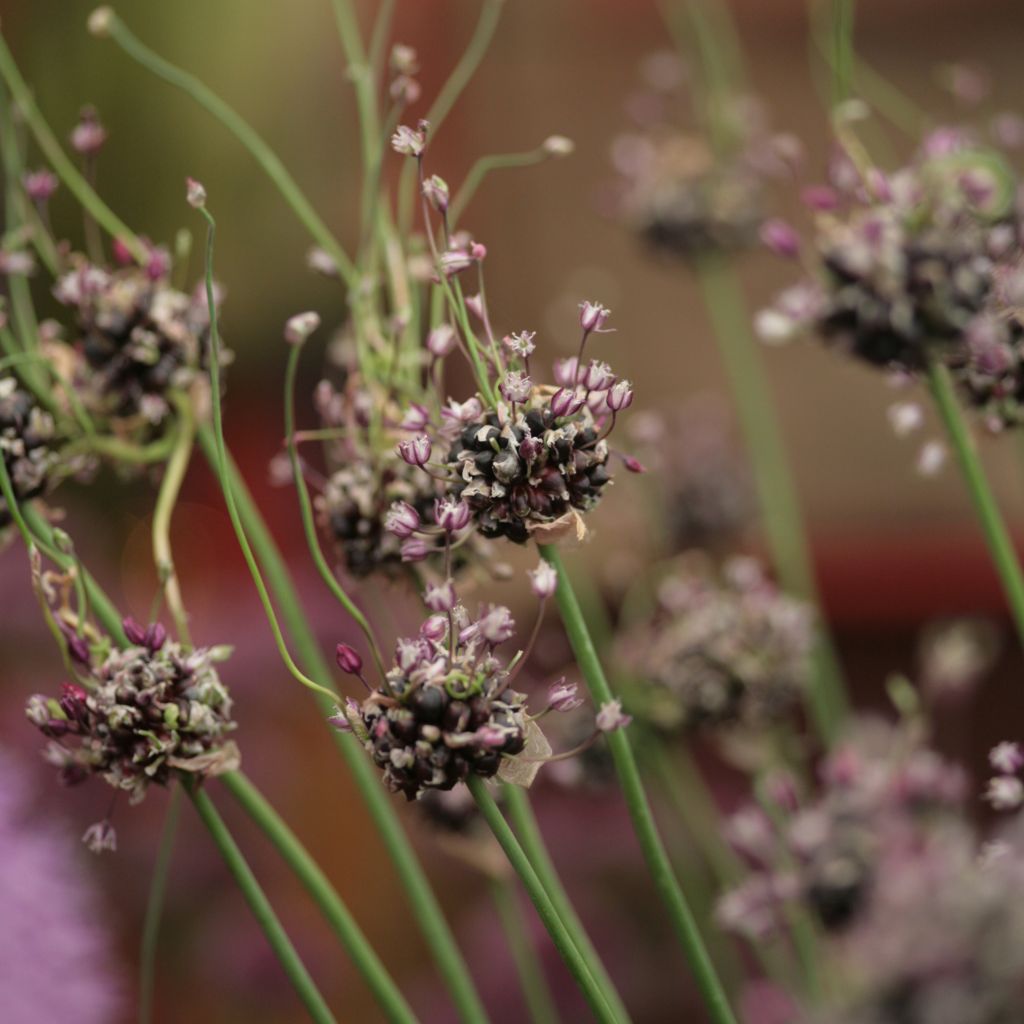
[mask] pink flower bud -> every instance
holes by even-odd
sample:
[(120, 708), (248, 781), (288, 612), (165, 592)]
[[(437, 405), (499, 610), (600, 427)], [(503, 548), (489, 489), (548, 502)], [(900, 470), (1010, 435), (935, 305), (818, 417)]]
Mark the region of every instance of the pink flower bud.
[(622, 457), (623, 464), (628, 471), (639, 474), (648, 472), (646, 468), (636, 457), (626, 455)]
[(186, 198), (189, 205), (196, 209), (200, 209), (205, 206), (207, 195), (205, 188), (200, 182), (188, 176), (186, 179)]
[(442, 324), (429, 332), (426, 341), (426, 346), (429, 352), (436, 358), (444, 358), (454, 349), (456, 342), (456, 332), (450, 324)]
[(777, 255), (786, 258), (797, 258), (800, 248), (800, 240), (796, 231), (786, 222), (777, 218), (765, 220), (760, 229), (761, 242)]
[(482, 243), (473, 241), (470, 246), (470, 254), (475, 261), (480, 262), (486, 258), (487, 254), (487, 247)]
[(424, 601), (428, 608), (435, 612), (449, 612), (457, 602), (457, 597), (453, 583), (451, 579), (439, 584), (428, 584), (424, 593)]
[(421, 526), (420, 516), (412, 506), (402, 501), (395, 501), (391, 505), (384, 519), (385, 530), (402, 539), (410, 538)]
[(624, 379), (620, 379), (609, 389), (606, 395), (606, 401), (609, 408), (614, 412), (619, 412), (629, 407), (633, 401), (633, 389), (631, 383)]
[(587, 334), (597, 331), (601, 331), (610, 316), (611, 311), (600, 305), (588, 301), (580, 304), (580, 324), (583, 331)]
[(558, 577), (555, 569), (549, 562), (543, 561), (536, 568), (528, 573), (530, 579), (532, 592), (540, 599), (544, 600), (552, 596), (557, 588)]
[(466, 296), (464, 300), (467, 310), (482, 323), (484, 319), (484, 305), (482, 295), (474, 295), (472, 296)]
[(603, 703), (596, 717), (595, 725), (600, 732), (607, 733), (616, 731), (630, 724), (633, 718), (623, 712), (621, 700), (617, 699)]
[(552, 397), (550, 401), (550, 407), (553, 415), (557, 418), (561, 418), (573, 415), (581, 409), (585, 401), (585, 396), (576, 389), (563, 387), (558, 390)]
[(430, 423), (430, 417), (429, 410), (421, 404), (417, 403), (412, 403), (406, 411), (400, 424), (401, 429), (414, 432), (423, 432)]
[(819, 212), (832, 211), (839, 207), (839, 198), (837, 193), (832, 187), (821, 185), (805, 187), (801, 192), (801, 199), (808, 208)]
[(426, 640), (437, 643), (443, 640), (447, 632), (447, 620), (445, 616), (437, 614), (430, 617), (424, 621), (420, 628), (420, 636)]
[(362, 672), (363, 664), (362, 658), (354, 648), (347, 644), (339, 642), (336, 646), (336, 660), (339, 668), (344, 672), (351, 675), (358, 675)]
[(291, 345), (301, 345), (321, 324), (320, 315), (313, 311), (308, 311), (291, 316), (286, 322), (284, 330), (284, 337), (286, 342)]
[(424, 196), (433, 208), (440, 213), (446, 212), (448, 208), (450, 195), (447, 183), (437, 175), (433, 175), (422, 183), (422, 191)]
[(404, 540), (400, 548), (401, 561), (406, 562), (416, 562), (424, 560), (428, 555), (430, 551), (428, 544), (423, 538), (412, 536)]
[(71, 132), (70, 141), (72, 148), (81, 155), (93, 155), (101, 149), (107, 138), (107, 133), (100, 121), (97, 111), (90, 107), (82, 108), (79, 121)]
[(29, 198), (38, 203), (46, 202), (58, 188), (58, 178), (46, 168), (26, 174), (23, 179), (23, 185)]
[(994, 770), (1007, 775), (1014, 775), (1024, 767), (1024, 754), (1019, 743), (1004, 741), (992, 748), (989, 754), (989, 761)]
[(471, 510), (467, 502), (448, 497), (435, 500), (434, 508), (435, 516), (435, 523), (445, 531), (450, 534), (459, 532), (469, 524), (471, 516)]
[(397, 446), (397, 451), (399, 455), (407, 464), (422, 467), (429, 461), (432, 451), (432, 443), (428, 435), (422, 434), (410, 440), (402, 440)]

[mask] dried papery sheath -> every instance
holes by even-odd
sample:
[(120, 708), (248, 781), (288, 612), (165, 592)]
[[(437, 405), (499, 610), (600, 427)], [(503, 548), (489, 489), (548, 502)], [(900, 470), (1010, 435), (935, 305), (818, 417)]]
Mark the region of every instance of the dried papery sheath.
[(719, 571), (698, 554), (685, 555), (660, 586), (654, 619), (623, 640), (619, 656), (631, 675), (641, 681), (631, 696), (631, 709), (657, 727), (666, 730), (728, 730), (766, 726), (788, 719), (796, 712), (809, 679), (814, 618), (808, 605), (783, 594), (754, 559), (733, 557)]
[[(66, 466), (62, 468), (59, 452), (60, 437), (53, 416), (39, 405), (33, 395), (24, 388), (13, 374), (0, 371), (0, 451), (16, 497), (20, 501), (26, 501), (46, 493)], [(2, 495), (0, 495), (0, 528), (11, 523), (11, 514)]]
[(161, 262), (144, 267), (128, 266), (111, 271), (82, 261), (58, 280), (54, 293), (59, 301), (76, 313), (72, 383), (87, 410), (101, 421), (109, 421), (115, 432), (143, 440), (155, 434), (172, 414), (170, 396), (173, 391), (187, 391), (203, 374), (209, 325), (207, 302), (199, 289), (191, 297), (173, 288), (166, 277), (167, 265)]
[(63, 685), (59, 698), (33, 695), (26, 708), (27, 717), (50, 741), (45, 758), (59, 770), (61, 781), (72, 786), (98, 774), (114, 788), (127, 791), (133, 804), (143, 798), (150, 784), (168, 785), (176, 772), (201, 778), (235, 769), (240, 761), (237, 747), (228, 737), (234, 729), (231, 698), (218, 673), (216, 663), (228, 655), (224, 648), (203, 648), (187, 651), (178, 643), (167, 639), (163, 627), (140, 628), (128, 619), (125, 628), (132, 645), (122, 650), (109, 650), (109, 643), (94, 647), (77, 682)]

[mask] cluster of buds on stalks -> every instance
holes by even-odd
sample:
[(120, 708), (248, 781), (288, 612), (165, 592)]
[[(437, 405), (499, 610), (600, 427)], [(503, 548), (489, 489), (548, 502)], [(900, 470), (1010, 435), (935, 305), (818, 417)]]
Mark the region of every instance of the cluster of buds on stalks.
[(855, 722), (820, 767), (820, 790), (812, 799), (802, 799), (791, 777), (767, 779), (762, 796), (775, 808), (771, 815), (752, 805), (737, 812), (727, 825), (727, 835), (736, 849), (753, 867), (747, 879), (723, 897), (718, 908), (719, 921), (727, 928), (757, 939), (784, 926), (787, 906), (800, 905), (828, 932), (840, 933), (873, 916), (877, 888), (890, 866), (905, 857), (913, 864), (914, 851), (925, 847), (931, 839), (961, 827), (967, 784), (963, 771), (925, 746), (911, 725), (894, 726), (866, 717)]
[(969, 134), (955, 129), (939, 129), (927, 137), (911, 163), (888, 174), (841, 149), (832, 162), (829, 185), (806, 189), (805, 198), (815, 213), (813, 241), (805, 245), (790, 227), (777, 222), (767, 242), (783, 256), (800, 258), (811, 275), (784, 291), (757, 319), (759, 333), (766, 342), (786, 341), (798, 331), (813, 330), (827, 342), (874, 366), (904, 372), (921, 372), (933, 359), (949, 366), (966, 402), (979, 410), (987, 427), (994, 432), (1021, 423), (1024, 391), (1023, 330), (1017, 313), (1024, 297), (1022, 230), (1017, 179), (1004, 159)]
[(169, 282), (170, 259), (160, 250), (155, 250), (147, 266), (134, 264), (129, 253), (120, 253), (124, 265), (112, 270), (81, 260), (58, 279), (54, 292), (58, 300), (75, 312), (74, 335), (67, 345), (51, 339), (52, 357), (80, 398), (85, 410), (114, 433), (136, 441), (145, 441), (160, 433), (166, 420), (173, 415), (171, 393), (187, 391), (203, 380), (210, 319), (205, 296), (198, 288), (191, 296), (177, 290)]
[(697, 553), (691, 553), (662, 581), (653, 618), (622, 641), (622, 655), (640, 679), (630, 703), (651, 725), (664, 730), (726, 730), (761, 728), (792, 718), (799, 706), (809, 680), (813, 639), (813, 616), (809, 606), (780, 592), (753, 558), (732, 557), (718, 570)]
[(682, 64), (671, 54), (654, 54), (643, 63), (644, 90), (631, 98), (628, 108), (635, 127), (614, 140), (611, 157), (617, 177), (612, 186), (611, 204), (615, 215), (653, 247), (674, 257), (689, 258), (747, 247), (755, 241), (764, 215), (764, 194), (769, 180), (789, 175), (800, 158), (801, 148), (792, 135), (771, 133), (762, 107), (752, 96), (739, 94), (718, 99), (702, 120), (715, 123), (687, 128), (693, 119), (694, 105)]
[[(57, 425), (52, 415), (40, 406), (33, 395), (23, 387), (13, 374), (0, 372), (0, 453), (16, 499), (20, 502), (42, 495), (54, 484), (62, 468), (59, 450), (60, 442)], [(11, 523), (11, 513), (4, 498), (0, 494), (0, 529)]]
[[(77, 680), (63, 684), (59, 698), (36, 695), (28, 699), (26, 717), (50, 740), (45, 758), (58, 769), (62, 783), (75, 785), (98, 775), (116, 789), (129, 792), (132, 804), (142, 800), (150, 784), (168, 785), (176, 773), (200, 779), (238, 768), (240, 754), (228, 735), (234, 730), (231, 699), (215, 665), (229, 655), (227, 648), (186, 649), (169, 638), (159, 623), (143, 628), (129, 618), (123, 623), (130, 646), (113, 650), (106, 638), (90, 645), (84, 636), (68, 632), (68, 647)], [(114, 834), (108, 820), (90, 829), (85, 838), (95, 848), (113, 847)]]
[[(541, 711), (531, 715), (527, 709), (527, 696), (512, 686), (530, 654), (536, 627), (526, 648), (509, 658), (498, 651), (515, 637), (516, 626), (507, 607), (485, 604), (473, 618), (459, 601), (451, 579), (428, 586), (423, 597), (432, 614), (424, 621), (417, 636), (398, 640), (392, 665), (379, 685), (373, 688), (364, 676), (362, 657), (348, 644), (338, 644), (337, 658), (340, 669), (360, 679), (370, 692), (361, 703), (350, 698), (331, 720), (336, 727), (354, 733), (365, 745), (390, 790), (414, 800), (431, 791), (449, 791), (473, 775), (529, 786), (543, 763), (576, 755), (591, 746), (602, 734), (629, 724), (617, 702), (601, 707), (589, 737), (574, 749), (555, 756), (537, 721), (548, 713), (573, 711), (582, 706), (574, 685), (562, 683), (552, 688)], [(555, 571), (543, 563), (531, 576), (532, 587), (540, 602), (539, 620), (556, 584)]]

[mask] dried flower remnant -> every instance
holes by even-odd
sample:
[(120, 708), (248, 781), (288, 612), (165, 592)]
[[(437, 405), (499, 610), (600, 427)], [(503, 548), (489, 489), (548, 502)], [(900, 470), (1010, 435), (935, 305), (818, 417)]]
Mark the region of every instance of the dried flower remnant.
[[(770, 179), (789, 173), (799, 153), (793, 136), (771, 133), (761, 105), (751, 96), (736, 94), (715, 105), (715, 131), (694, 126), (694, 98), (689, 95), (684, 75), (648, 77), (652, 89), (635, 97), (630, 105), (635, 123), (634, 131), (620, 135), (612, 145), (612, 162), (617, 175), (612, 200), (617, 216), (658, 250), (677, 257), (692, 258), (711, 253), (745, 248), (755, 243), (764, 215), (766, 185)], [(667, 63), (666, 55), (658, 55), (662, 63)]]
[(187, 391), (202, 375), (210, 320), (205, 296), (199, 290), (191, 297), (173, 288), (166, 277), (169, 265), (161, 258), (145, 267), (127, 266), (111, 271), (83, 261), (59, 279), (54, 292), (58, 300), (76, 312), (76, 360), (72, 383), (90, 414), (111, 422), (118, 433), (128, 433), (145, 439), (154, 433), (172, 413), (170, 396), (173, 391)]
[[(0, 371), (0, 451), (16, 497), (21, 502), (44, 494), (55, 481), (60, 467), (58, 428), (51, 414), (40, 407), (33, 395), (23, 388), (13, 374)], [(0, 494), (0, 528), (11, 522), (11, 513), (4, 498)]]
[[(236, 768), (239, 762), (238, 748), (228, 737), (235, 727), (231, 717), (232, 700), (215, 667), (229, 653), (224, 648), (200, 648), (188, 651), (168, 637), (159, 624), (144, 629), (131, 620), (124, 621), (130, 647), (112, 651), (106, 641), (83, 651), (87, 658), (77, 682), (64, 684), (59, 699), (37, 694), (28, 700), (26, 717), (50, 740), (44, 757), (58, 769), (62, 783), (73, 786), (97, 774), (116, 789), (128, 791), (132, 804), (142, 800), (150, 784), (169, 785), (176, 771), (200, 779)], [(86, 834), (93, 849), (111, 848), (115, 841), (106, 821)]]
[(3, 1018), (10, 1022), (73, 1020), (82, 1024), (104, 1024), (119, 1019), (125, 1009), (122, 982), (117, 969), (117, 955), (106, 914), (63, 830), (50, 821), (39, 821), (32, 812), (32, 796), (25, 771), (11, 754), (0, 750), (0, 854), (4, 867), (0, 875), (0, 991), (3, 995)]
[(796, 712), (809, 678), (813, 619), (808, 605), (782, 594), (753, 559), (733, 557), (718, 571), (699, 555), (691, 554), (662, 582), (658, 592), (658, 604), (652, 621), (624, 640), (619, 657), (639, 681), (631, 695), (631, 709), (653, 725), (668, 731), (762, 726), (782, 720)]

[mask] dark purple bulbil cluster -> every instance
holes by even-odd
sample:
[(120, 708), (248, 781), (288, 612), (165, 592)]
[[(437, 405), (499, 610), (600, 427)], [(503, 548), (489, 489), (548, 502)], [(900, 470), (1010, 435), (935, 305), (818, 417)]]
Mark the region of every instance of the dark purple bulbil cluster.
[(209, 316), (205, 294), (198, 291), (191, 297), (173, 288), (167, 279), (167, 260), (153, 260), (148, 267), (128, 266), (112, 271), (84, 262), (60, 278), (54, 292), (59, 301), (75, 310), (77, 337), (74, 344), (79, 360), (72, 382), (90, 414), (148, 433), (171, 415), (170, 391), (187, 389), (197, 377), (205, 361), (205, 350), (209, 327)]
[(387, 673), (386, 682), (356, 707), (350, 704), (345, 716), (365, 743), (375, 763), (383, 770), (387, 787), (413, 800), (426, 789), (449, 790), (472, 774), (491, 779), (498, 771), (504, 758), (515, 757), (525, 750), (529, 727), (525, 712), (525, 696), (511, 689), (508, 665), (495, 654), (496, 647), (511, 637), (514, 627), (507, 608), (487, 607), (475, 621), (470, 622), (459, 606), (453, 612), (454, 633), (448, 642), (448, 623), (443, 615), (428, 618), (418, 637), (398, 641), (394, 667)]
[[(56, 468), (59, 462), (57, 428), (53, 417), (39, 405), (33, 395), (23, 388), (13, 374), (0, 374), (0, 451), (16, 497), (20, 501), (28, 500), (45, 493), (53, 482)], [(6, 502), (0, 493), (0, 527), (8, 525), (12, 519)]]
[(238, 750), (227, 736), (236, 727), (231, 717), (232, 701), (214, 666), (227, 655), (225, 649), (203, 648), (187, 651), (178, 643), (167, 639), (165, 630), (158, 625), (143, 629), (129, 619), (124, 624), (131, 645), (123, 649), (91, 652), (79, 636), (69, 638), (69, 648), (81, 672), (78, 682), (65, 684), (58, 699), (35, 694), (27, 704), (26, 715), (51, 741), (46, 754), (65, 784), (74, 785), (98, 774), (116, 789), (129, 791), (133, 803), (141, 800), (150, 784), (167, 785), (175, 772), (204, 777), (233, 769), (239, 763)]
[[(817, 209), (813, 246), (803, 255), (817, 265), (817, 275), (782, 292), (774, 306), (758, 315), (758, 330), (766, 341), (784, 341), (799, 329), (810, 328), (859, 359), (883, 368), (922, 372), (933, 359), (948, 364), (966, 401), (981, 411), (991, 430), (1019, 424), (1024, 393), (1023, 329), (1017, 312), (1024, 297), (1022, 226), (1015, 176), (1001, 158), (948, 129), (930, 135), (914, 162), (888, 176), (875, 168), (859, 170), (842, 154), (834, 163), (832, 186), (809, 190), (811, 204)], [(799, 240), (779, 227), (773, 246), (791, 257), (799, 251)]]

